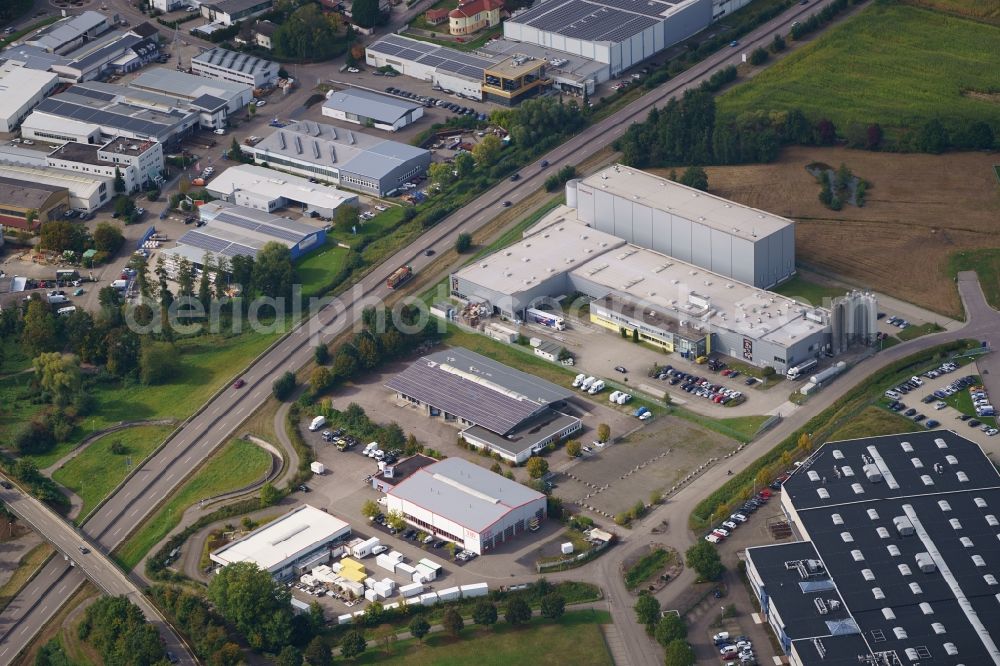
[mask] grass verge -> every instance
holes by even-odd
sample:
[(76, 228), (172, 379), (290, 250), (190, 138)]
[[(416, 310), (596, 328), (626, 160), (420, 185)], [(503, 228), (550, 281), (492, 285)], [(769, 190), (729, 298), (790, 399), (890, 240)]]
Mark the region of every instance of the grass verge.
[(901, 330), (897, 335), (901, 341), (908, 341), (926, 335), (943, 331), (945, 329), (936, 323), (931, 322), (920, 325), (911, 325)]
[(513, 627), (502, 622), (489, 629), (471, 626), (462, 631), (459, 639), (453, 639), (441, 632), (429, 635), (422, 644), (412, 640), (400, 641), (392, 644), (387, 651), (373, 647), (353, 662), (357, 664), (375, 664), (415, 666), (465, 666), (470, 663), (470, 655), (476, 655), (475, 662), (481, 666), (505, 666), (509, 664), (531, 664), (535, 666), (562, 666), (567, 663), (576, 666), (611, 666), (613, 662), (599, 625), (611, 623), (610, 616), (606, 611), (582, 610), (569, 611), (555, 622), (536, 618), (523, 627)]
[[(967, 250), (954, 253), (949, 257), (948, 274), (954, 277), (960, 271), (976, 271), (985, 296), (990, 306), (996, 309), (1000, 309), (1000, 248), (986, 248), (985, 249)], [(997, 176), (1000, 178), (1000, 171)]]
[(0, 588), (0, 610), (4, 609), (17, 594), (31, 579), (45, 563), (55, 550), (46, 542), (36, 546), (27, 552), (20, 560), (11, 577)]
[(853, 418), (830, 434), (829, 439), (833, 441), (886, 435), (912, 431), (917, 428), (917, 424), (905, 417), (880, 407), (867, 406)]
[(772, 289), (776, 293), (805, 303), (809, 305), (820, 306), (824, 305), (826, 299), (830, 299), (844, 295), (845, 289), (832, 287), (807, 280), (800, 276), (796, 276)]
[(671, 554), (663, 548), (656, 548), (645, 555), (636, 562), (624, 572), (624, 578), (625, 584), (628, 589), (633, 589), (637, 587), (654, 576), (666, 566), (671, 558)]
[[(165, 438), (174, 428), (170, 426), (139, 426), (127, 430), (110, 433), (91, 443), (85, 450), (53, 473), (53, 479), (76, 494), (81, 498), (83, 506), (75, 521), (79, 524), (88, 516), (90, 512), (109, 492), (115, 488), (128, 473), (127, 462), (134, 466), (139, 465)], [(125, 448), (118, 453), (111, 451), (116, 443)]]
[(132, 570), (146, 554), (178, 524), (185, 510), (201, 500), (245, 486), (260, 478), (269, 468), (271, 461), (269, 454), (251, 443), (241, 440), (232, 440), (216, 453), (162, 505), (152, 517), (114, 553), (126, 570)]

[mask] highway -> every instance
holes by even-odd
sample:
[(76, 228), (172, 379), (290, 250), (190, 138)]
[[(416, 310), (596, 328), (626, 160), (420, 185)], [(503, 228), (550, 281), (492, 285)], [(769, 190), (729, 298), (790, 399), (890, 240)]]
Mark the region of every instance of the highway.
[[(425, 233), (418, 242), (392, 256), (332, 304), (328, 304), (258, 358), (242, 376), (247, 385), (242, 389), (224, 388), (187, 421), (153, 456), (138, 467), (106, 502), (95, 510), (81, 531), (94, 545), (94, 561), (117, 548), (202, 461), (220, 446), (238, 426), (270, 397), (272, 381), (287, 370), (297, 370), (312, 361), (312, 349), (320, 340), (329, 341), (360, 320), (360, 310), (390, 294), (382, 280), (395, 267), (409, 263), (418, 272), (433, 260), (423, 254), (425, 248), (433, 248), (439, 253), (450, 249), (459, 233), (473, 232), (489, 222), (503, 209), (499, 205), (502, 200), (517, 201), (541, 187), (549, 172), (539, 166), (544, 157), (555, 169), (564, 164), (578, 164), (613, 142), (633, 122), (643, 120), (651, 107), (661, 106), (669, 99), (702, 82), (720, 67), (740, 62), (740, 54), (768, 44), (775, 32), (787, 33), (791, 23), (827, 4), (829, 0), (793, 8), (743, 38), (740, 49), (722, 50), (605, 119), (588, 128), (522, 170), (519, 182), (503, 181)], [(61, 558), (54, 558), (0, 615), (0, 664), (7, 664), (20, 653), (74, 590), (82, 583), (84, 577)], [(85, 571), (103, 589), (118, 589), (120, 574), (110, 575), (104, 566), (94, 566)], [(187, 663), (195, 661), (172, 631), (160, 625), (169, 649)], [(41, 534), (50, 539), (51, 520), (39, 520)], [(630, 608), (628, 617), (616, 617), (616, 621), (632, 625)], [(654, 663), (643, 658), (628, 664)]]

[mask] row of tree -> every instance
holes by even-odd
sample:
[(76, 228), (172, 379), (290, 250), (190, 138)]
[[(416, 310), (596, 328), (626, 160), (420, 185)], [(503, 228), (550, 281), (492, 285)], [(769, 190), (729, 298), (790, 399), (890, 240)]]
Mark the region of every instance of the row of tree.
[(42, 225), (39, 234), (39, 248), (59, 252), (70, 251), (81, 253), (91, 248), (108, 257), (113, 256), (120, 248), (124, 242), (124, 237), (120, 225), (108, 222), (99, 222), (92, 235), (83, 224), (62, 220), (53, 220)]
[(169, 662), (158, 632), (146, 619), (139, 607), (123, 596), (117, 597), (103, 596), (88, 607), (78, 629), (79, 637), (89, 643), (101, 656), (104, 664), (143, 664), (166, 666)]

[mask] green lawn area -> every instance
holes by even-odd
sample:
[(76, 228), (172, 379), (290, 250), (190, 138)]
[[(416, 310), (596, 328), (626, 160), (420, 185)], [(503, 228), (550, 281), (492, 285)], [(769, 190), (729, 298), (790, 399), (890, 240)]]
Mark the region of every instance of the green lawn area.
[(348, 250), (338, 246), (336, 241), (328, 237), (325, 246), (310, 253), (296, 264), (296, 272), (299, 281), (302, 286), (302, 292), (304, 297), (318, 296), (323, 289), (329, 286), (332, 279), (343, 267), (348, 254)]
[[(53, 474), (53, 479), (79, 496), (83, 502), (83, 507), (76, 521), (81, 523), (93, 509), (127, 475), (126, 458), (130, 458), (132, 466), (138, 466), (167, 436), (173, 430), (173, 426), (138, 426), (123, 431), (107, 434), (89, 445), (86, 450), (68, 462)], [(110, 450), (115, 442), (120, 442), (127, 450), (122, 454), (115, 454)]]
[(824, 304), (824, 298), (833, 298), (844, 295), (846, 290), (842, 288), (831, 287), (806, 280), (800, 276), (796, 276), (773, 289), (774, 292), (810, 305), (820, 306)]
[(998, 128), (996, 104), (965, 95), (969, 91), (995, 91), (1000, 89), (1000, 68), (996, 67), (995, 55), (1000, 49), (1000, 36), (995, 27), (934, 11), (886, 2), (877, 2), (815, 40), (719, 98), (719, 117), (734, 117), (745, 112), (767, 112), (800, 108), (810, 119), (829, 118), (842, 131), (851, 123), (866, 124), (877, 121), (892, 135), (918, 126), (936, 116), (949, 124), (983, 119)]
[[(470, 41), (465, 37), (461, 38), (467, 41), (459, 42), (449, 39), (434, 39), (418, 33), (409, 31), (401, 33), (406, 37), (464, 51), (473, 51), (482, 47), (485, 43), (491, 39), (502, 35), (502, 26), (498, 26), (477, 34), (479, 35)], [(432, 27), (423, 29), (435, 29)]]
[(920, 325), (911, 325), (904, 329), (901, 329), (897, 335), (900, 340), (907, 341), (929, 334), (943, 331), (945, 329), (936, 323), (927, 323)]
[(530, 664), (534, 666), (612, 666), (613, 662), (599, 625), (611, 623), (610, 615), (605, 611), (584, 610), (568, 612), (556, 622), (536, 618), (524, 627), (512, 627), (501, 621), (490, 630), (467, 625), (459, 639), (452, 639), (443, 633), (430, 634), (422, 645), (412, 640), (395, 642), (390, 648), (388, 657), (380, 647), (372, 645), (365, 654), (354, 660), (354, 664), (383, 664), (389, 666), (467, 666), (474, 661), (479, 666), (509, 666), (513, 664)]
[(996, 25), (1000, 25), (1000, 0), (904, 0), (910, 4), (934, 8), (939, 10), (973, 18)]
[(0, 431), (0, 441), (7, 443), (11, 442), (13, 436), (23, 424), (27, 422), (43, 407), (18, 398), (29, 386), (34, 374), (24, 373), (0, 378)]
[(129, 570), (133, 569), (147, 552), (176, 526), (185, 510), (202, 499), (245, 486), (260, 478), (270, 466), (270, 455), (255, 445), (242, 440), (232, 440), (208, 460), (203, 467), (184, 483), (136, 533), (116, 551), (117, 558)]
[(32, 367), (31, 357), (25, 353), (25, 349), (16, 338), (0, 340), (0, 358), (2, 358), (2, 364), (0, 364), (0, 375), (15, 373), (25, 370)]
[[(865, 437), (886, 435), (919, 430), (924, 426), (886, 409), (874, 406), (868, 406), (848, 422), (833, 432), (827, 437), (827, 441), (832, 441)], [(918, 403), (915, 407), (924, 407)], [(924, 410), (925, 415), (929, 412)], [(931, 408), (930, 412), (935, 411)]]
[(458, 0), (438, 0), (438, 1), (423, 9), (422, 13), (413, 18), (410, 22), (411, 27), (438, 32), (449, 35), (449, 22), (448, 20), (436, 25), (432, 25), (428, 24), (425, 18), (426, 12), (432, 10), (440, 10), (445, 9), (450, 10), (456, 8), (458, 4)]
[(717, 419), (718, 423), (724, 427), (739, 433), (745, 436), (747, 440), (753, 437), (762, 424), (770, 417), (765, 415), (753, 415), (748, 416)]
[(394, 230), (403, 219), (405, 207), (395, 205), (389, 206), (386, 211), (377, 214), (375, 218), (367, 221), (359, 220), (357, 226), (358, 234), (353, 233), (350, 228), (337, 228), (327, 233), (327, 238), (352, 246), (356, 246), (359, 240), (366, 237), (372, 239), (380, 238)]
[(994, 308), (1000, 309), (1000, 248), (985, 248), (956, 252), (950, 256), (948, 273), (953, 276), (962, 271), (975, 271), (978, 277), (988, 303)]
[(238, 336), (205, 336), (178, 341), (178, 374), (169, 384), (150, 386), (99, 385), (92, 390), (99, 403), (93, 415), (85, 418), (75, 430), (71, 441), (59, 444), (54, 450), (44, 455), (32, 456), (39, 468), (48, 467), (71, 450), (85, 435), (123, 421), (172, 418), (180, 420), (186, 418), (205, 402), (219, 387), (227, 383), (252, 360), (277, 338), (279, 334), (246, 333)]
[(671, 553), (661, 548), (656, 548), (640, 558), (637, 562), (624, 572), (624, 578), (627, 589), (634, 589), (654, 576), (663, 569), (664, 569), (671, 558)]
[(529, 347), (500, 343), (480, 334), (474, 334), (449, 323), (447, 332), (442, 340), (446, 345), (463, 347), (475, 352), (557, 384), (564, 386), (568, 385), (576, 375), (578, 371), (569, 366), (553, 363), (535, 355)]

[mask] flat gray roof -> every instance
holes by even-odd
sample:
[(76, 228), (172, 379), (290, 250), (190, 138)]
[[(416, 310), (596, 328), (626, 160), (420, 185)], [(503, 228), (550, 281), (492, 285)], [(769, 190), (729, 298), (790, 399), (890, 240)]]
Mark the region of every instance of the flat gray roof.
[(367, 47), (365, 49), (390, 57), (412, 61), (473, 80), (481, 82), (483, 78), (483, 70), (504, 59), (503, 57), (487, 58), (417, 40), (407, 38), (399, 35), (388, 34)]
[(569, 390), (510, 367), (464, 348), (451, 348), (421, 358), (386, 382), (386, 387), (500, 434), (508, 433), (549, 405), (568, 399), (573, 394)]
[(329, 108), (373, 119), (388, 124), (394, 123), (402, 117), (415, 110), (421, 108), (421, 105), (412, 103), (394, 97), (354, 88), (341, 91), (334, 91), (324, 104), (324, 108)]
[(579, 181), (597, 191), (605, 191), (655, 209), (667, 212), (743, 238), (752, 240), (769, 235), (786, 227), (794, 225), (792, 220), (761, 210), (750, 207), (701, 191), (638, 169), (621, 165), (613, 165)]
[(85, 33), (99, 26), (108, 20), (103, 14), (88, 10), (78, 15), (68, 16), (41, 30), (24, 42), (47, 49), (54, 50), (78, 38)]
[(205, 95), (229, 100), (251, 91), (250, 87), (245, 84), (216, 79), (211, 79), (163, 67), (147, 69), (129, 83), (130, 87), (147, 89), (193, 100)]
[(531, 9), (507, 21), (527, 25), (542, 31), (552, 32), (580, 40), (608, 42), (621, 42), (664, 20), (681, 6), (689, 4), (692, 0), (548, 0), (536, 4)]
[(480, 426), (472, 426), (463, 431), (463, 435), (469, 435), (488, 443), (493, 447), (515, 457), (519, 454), (534, 447), (539, 442), (547, 440), (580, 419), (550, 409), (538, 414), (522, 424), (515, 430), (504, 436), (496, 433)]
[(377, 179), (384, 177), (404, 162), (430, 155), (427, 150), (355, 131), (309, 121), (300, 121), (276, 130), (253, 147), (252, 152), (259, 154), (279, 154), (295, 160), (318, 165), (335, 166), (346, 171)]
[(481, 532), (495, 523), (513, 509), (543, 498), (543, 494), (461, 458), (452, 457), (419, 469), (410, 478), (395, 486), (388, 494), (416, 505), (476, 532)]

